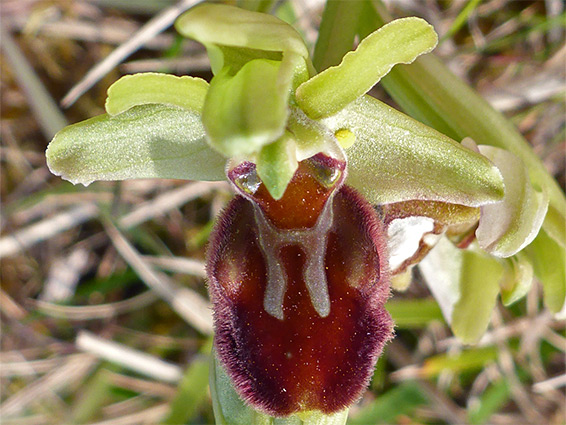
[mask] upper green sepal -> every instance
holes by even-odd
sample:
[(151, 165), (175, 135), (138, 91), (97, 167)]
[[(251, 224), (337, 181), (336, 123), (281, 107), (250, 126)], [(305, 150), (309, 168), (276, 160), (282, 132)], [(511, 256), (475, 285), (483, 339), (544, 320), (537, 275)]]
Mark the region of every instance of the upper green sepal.
[[(284, 54), (288, 52), (293, 52), (304, 58), (308, 58), (308, 51), (304, 42), (299, 34), (293, 27), (276, 17), (266, 14), (246, 10), (230, 6), (207, 3), (198, 6), (184, 13), (175, 23), (175, 27), (180, 34), (198, 41), (206, 46), (228, 46), (234, 48), (241, 48), (272, 52), (280, 52)], [(218, 55), (211, 63), (215, 74), (227, 64), (223, 61), (224, 57)]]
[(356, 135), (356, 142), (346, 150), (348, 161), (348, 176), (347, 183), (358, 190), (372, 203), (381, 204), (412, 200), (423, 200), (438, 201), (475, 207), (503, 199), (504, 187), (503, 179), (498, 169), (485, 157), (467, 148), (429, 127), (405, 115), (369, 96), (364, 96), (350, 104), (339, 113), (322, 121), (333, 130), (348, 129)]
[(96, 180), (120, 180), (138, 178), (169, 178), (193, 180), (225, 180), (224, 167), (225, 159), (209, 147), (205, 141), (204, 131), (199, 115), (178, 107), (159, 104), (135, 106), (116, 116), (101, 115), (67, 127), (57, 133), (49, 145), (46, 152), (47, 164), (51, 172), (75, 184), (80, 183), (87, 185)]
[(118, 115), (134, 106), (154, 103), (178, 106), (195, 113), (201, 112), (209, 85), (204, 79), (187, 76), (178, 77), (173, 75), (158, 73), (141, 73), (123, 76), (109, 87), (105, 107), (108, 115)]
[(419, 55), (430, 52), (437, 45), (438, 37), (432, 26), (420, 18), (411, 17), (396, 20), (384, 26), (371, 34), (361, 41), (356, 50), (346, 54), (338, 66), (330, 67), (299, 86), (296, 93), (297, 102), (309, 117), (317, 119), (333, 115), (368, 91), (398, 63), (412, 63)]
[(300, 35), (288, 24), (273, 16), (223, 5), (203, 4), (190, 10), (180, 17), (175, 24), (179, 32), (204, 44), (208, 52), (214, 76), (205, 100), (202, 118), (210, 145), (225, 156), (246, 156), (260, 151), (263, 146), (273, 143), (283, 135), (288, 115), (289, 100), (297, 86), (306, 80), (312, 72), (308, 51)]

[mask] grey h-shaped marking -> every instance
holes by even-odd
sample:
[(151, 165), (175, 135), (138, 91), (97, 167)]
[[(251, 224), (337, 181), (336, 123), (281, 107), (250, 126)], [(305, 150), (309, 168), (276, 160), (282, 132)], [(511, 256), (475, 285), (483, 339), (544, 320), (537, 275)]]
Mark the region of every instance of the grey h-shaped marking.
[(306, 257), (305, 262), (306, 266), (303, 275), (313, 307), (321, 317), (327, 317), (330, 312), (330, 303), (324, 262), (329, 231), (332, 225), (333, 217), (332, 205), (334, 196), (330, 196), (315, 224), (312, 228), (297, 230), (281, 230), (274, 227), (266, 218), (260, 207), (254, 202), (254, 214), (258, 228), (259, 245), (267, 265), (267, 283), (264, 298), (264, 308), (266, 312), (280, 320), (284, 319), (283, 305), (284, 297), (287, 287), (287, 277), (280, 262), (279, 253), (283, 245), (292, 244), (301, 246)]

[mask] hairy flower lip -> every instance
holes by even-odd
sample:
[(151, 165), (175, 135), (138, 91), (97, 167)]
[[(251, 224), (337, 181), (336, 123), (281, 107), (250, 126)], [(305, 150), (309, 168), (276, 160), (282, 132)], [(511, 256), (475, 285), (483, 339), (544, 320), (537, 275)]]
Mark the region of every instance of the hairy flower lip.
[[(257, 212), (261, 210), (248, 192), (236, 197), (222, 214), (211, 237), (207, 255), (209, 289), (215, 312), (215, 346), (218, 357), (240, 396), (255, 408), (270, 415), (280, 417), (306, 410), (318, 410), (326, 414), (338, 412), (356, 401), (367, 387), (376, 361), (386, 343), (392, 336), (393, 323), (383, 304), (389, 296), (389, 277), (385, 225), (373, 207), (351, 188), (342, 185), (343, 174), (328, 194), (312, 192), (313, 196), (322, 196), (332, 212), (324, 252), (312, 248), (299, 230), (296, 242), (286, 242), (273, 254), (261, 249)], [(309, 254), (323, 259), (330, 303), (329, 314), (320, 314), (313, 299), (319, 292), (309, 292), (307, 268)], [(278, 255), (287, 283), (283, 289), (280, 316), (266, 310), (265, 297), (269, 283), (267, 255)], [(234, 182), (243, 174), (253, 172), (254, 164), (242, 163), (227, 172), (229, 179)], [(316, 165), (341, 164), (337, 159), (320, 156), (314, 160)], [(295, 178), (290, 184), (291, 192), (294, 184), (305, 189), (305, 180)], [(301, 172), (318, 172), (306, 162)], [(297, 230), (280, 230), (289, 235)], [(301, 214), (292, 209), (288, 214)]]

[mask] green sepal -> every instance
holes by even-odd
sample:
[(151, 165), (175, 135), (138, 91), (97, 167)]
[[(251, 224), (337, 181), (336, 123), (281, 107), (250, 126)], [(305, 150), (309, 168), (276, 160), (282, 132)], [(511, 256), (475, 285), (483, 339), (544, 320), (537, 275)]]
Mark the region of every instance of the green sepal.
[(226, 372), (218, 360), (216, 354), (212, 351), (209, 380), (214, 414), (217, 425), (345, 425), (348, 417), (348, 408), (337, 413), (330, 415), (326, 415), (320, 412), (303, 412), (286, 417), (280, 418), (271, 417), (256, 410), (245, 403), (239, 396), (235, 390)]
[(566, 250), (559, 244), (542, 229), (534, 240), (525, 250), (533, 265), (535, 275), (543, 285), (544, 301), (545, 305), (552, 313), (556, 314), (561, 313), (559, 318), (566, 319), (565, 307), (566, 293)]
[(499, 202), (481, 207), (481, 216), (476, 235), (480, 247), (491, 254), (498, 257), (509, 257), (515, 254), (531, 243), (538, 233), (544, 220), (548, 206), (548, 197), (546, 193), (537, 191), (531, 184), (527, 169), (519, 157), (503, 149), (490, 146), (479, 146), (480, 152), (494, 163), (502, 173), (505, 185), (505, 197)]
[(193, 180), (210, 180), (219, 181), (225, 179), (224, 169), (225, 159), (209, 147), (205, 140), (204, 131), (200, 118), (197, 114), (178, 107), (156, 104), (136, 106), (114, 117), (105, 114), (67, 127), (57, 133), (49, 145), (46, 152), (47, 164), (51, 172), (75, 184), (80, 183), (87, 185), (96, 180), (119, 180), (139, 178), (169, 178)]
[(389, 72), (394, 65), (401, 63), (410, 63), (421, 54), (428, 53), (436, 46), (438, 38), (432, 26), (420, 18), (411, 17), (396, 20), (384, 26), (366, 37), (358, 46), (355, 51), (347, 53), (340, 64), (323, 71), (298, 87), (296, 94), (297, 102), (309, 117), (318, 119), (332, 115), (367, 92), (384, 76)]
[(356, 141), (346, 152), (348, 159), (348, 173), (347, 183), (357, 189), (372, 203), (381, 204), (412, 200), (430, 200), (475, 207), (502, 199), (504, 192), (503, 179), (498, 169), (485, 157), (464, 147), (433, 129), (403, 114), (375, 99), (367, 95), (352, 103), (339, 113), (322, 121), (326, 125), (335, 132), (341, 129), (348, 129), (356, 135)]
[(219, 152), (226, 156), (238, 156), (250, 154), (279, 138), (283, 133), (288, 112), (287, 104), (289, 93), (282, 93), (278, 85), (278, 75), (282, 62), (264, 59), (255, 59), (245, 64), (235, 76), (231, 76), (226, 68), (213, 78), (205, 102), (202, 115), (203, 123), (211, 146)]
[(122, 77), (109, 87), (105, 107), (108, 115), (116, 115), (138, 105), (157, 103), (178, 106), (194, 113), (200, 113), (202, 109), (208, 88), (208, 84), (204, 79), (187, 76), (179, 77), (167, 74), (157, 73), (141, 73)]
[(296, 146), (292, 136), (288, 131), (283, 136), (276, 141), (263, 147), (260, 151), (257, 158), (257, 172), (262, 181), (273, 198), (277, 200), (282, 197), (288, 184), (291, 180), (298, 166), (296, 155)]
[(460, 250), (445, 238), (442, 238), (435, 247), (419, 265), (421, 271), (428, 285), (440, 306), (445, 317), (456, 337), (465, 344), (473, 344), (478, 342), (488, 327), (500, 288), (500, 284), (504, 271), (504, 267), (498, 260), (475, 248)]

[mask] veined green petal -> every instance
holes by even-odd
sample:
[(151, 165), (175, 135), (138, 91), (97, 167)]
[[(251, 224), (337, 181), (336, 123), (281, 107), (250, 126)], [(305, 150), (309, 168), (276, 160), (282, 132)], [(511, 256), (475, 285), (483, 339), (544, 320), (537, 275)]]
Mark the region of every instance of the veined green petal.
[(295, 153), (296, 149), (295, 143), (290, 133), (286, 132), (283, 136), (276, 141), (263, 147), (258, 154), (257, 163), (257, 172), (269, 192), (274, 199), (280, 199), (283, 195), (288, 184), (291, 180), (298, 166), (298, 164)]
[(194, 113), (200, 113), (202, 109), (208, 88), (208, 84), (205, 80), (188, 76), (179, 77), (167, 74), (157, 73), (141, 73), (122, 77), (109, 87), (105, 107), (108, 115), (117, 115), (134, 106), (155, 103), (165, 104), (178, 106)]
[(501, 201), (494, 204), (482, 206), (480, 222), (476, 235), (480, 247), (493, 255), (500, 257), (508, 257), (515, 254), (531, 242), (537, 235), (544, 220), (548, 206), (548, 197), (546, 192), (538, 192), (531, 184), (527, 170), (523, 162), (517, 156), (506, 150), (490, 146), (479, 146), (480, 152), (492, 161), (499, 169), (503, 175), (505, 186), (505, 196)]
[(46, 151), (47, 164), (52, 172), (75, 184), (80, 183), (87, 185), (96, 180), (120, 180), (138, 178), (169, 178), (199, 180), (225, 180), (224, 167), (225, 159), (210, 148), (204, 140), (204, 131), (199, 115), (181, 108), (156, 104), (136, 106), (117, 116), (102, 115), (67, 127), (56, 134)]
[(300, 35), (293, 27), (281, 20), (271, 15), (244, 10), (236, 7), (207, 3), (191, 9), (182, 15), (175, 23), (175, 27), (182, 35), (196, 40), (205, 45), (219, 45), (248, 48), (267, 51), (284, 52), (294, 52), (304, 58), (308, 58), (308, 51)]
[(444, 237), (419, 265), (427, 284), (440, 306), (445, 317), (456, 337), (466, 344), (476, 343), (486, 331), (500, 288), (499, 284), (503, 276), (504, 267), (498, 260), (478, 250), (471, 249), (460, 250)]
[(282, 93), (278, 84), (278, 75), (281, 62), (263, 59), (257, 59), (246, 63), (235, 76), (230, 76), (226, 69), (217, 74), (211, 82), (204, 106), (202, 116), (203, 123), (211, 146), (219, 152), (226, 156), (234, 156), (251, 154), (265, 145), (273, 142), (283, 134), (288, 112), (287, 105), (289, 92)]
[(399, 112), (372, 97), (364, 96), (349, 105), (336, 115), (322, 121), (332, 130), (348, 129), (354, 133), (357, 141), (345, 151), (348, 157), (348, 175), (347, 184), (355, 187), (371, 202), (377, 204), (397, 202), (416, 199), (438, 201), (475, 207), (500, 200), (503, 196), (504, 188), (502, 177), (498, 169), (483, 156), (463, 147), (451, 139)]
[(411, 17), (396, 20), (384, 26), (367, 37), (359, 44), (356, 50), (345, 55), (340, 65), (329, 68), (302, 84), (297, 90), (296, 95), (299, 106), (312, 118), (317, 119), (334, 114), (364, 94), (384, 76), (388, 73), (395, 64), (413, 62), (419, 55), (430, 52), (436, 45), (438, 38), (432, 26), (420, 18)]

